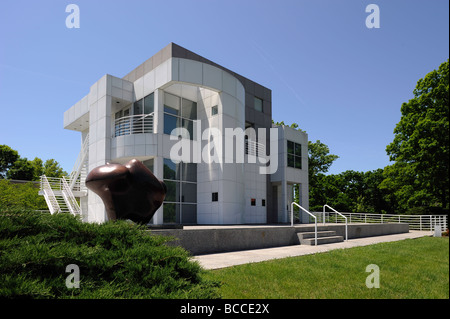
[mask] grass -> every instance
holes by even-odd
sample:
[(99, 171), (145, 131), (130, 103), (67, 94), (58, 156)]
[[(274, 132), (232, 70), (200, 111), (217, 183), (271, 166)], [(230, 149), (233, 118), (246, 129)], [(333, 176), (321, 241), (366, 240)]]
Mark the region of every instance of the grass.
[[(210, 271), (206, 274), (208, 278), (222, 282), (220, 292), (224, 298), (267, 299), (371, 299), (429, 299), (449, 299), (449, 238), (441, 238), (425, 237), (418, 239), (413, 239), (333, 251), (304, 256), (238, 266)], [(379, 266), (380, 274), (380, 288), (366, 288), (366, 278), (371, 274), (365, 270), (369, 264), (375, 264)]]

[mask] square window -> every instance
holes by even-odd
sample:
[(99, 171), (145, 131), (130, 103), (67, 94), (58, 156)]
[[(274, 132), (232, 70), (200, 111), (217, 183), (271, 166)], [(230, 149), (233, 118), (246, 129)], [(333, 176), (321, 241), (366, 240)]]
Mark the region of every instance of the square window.
[(295, 155), (297, 156), (301, 156), (301, 144), (299, 144), (295, 143)]
[(255, 110), (262, 112), (263, 110), (263, 100), (257, 97), (255, 97), (254, 100), (254, 106)]
[(141, 99), (139, 100), (135, 102), (134, 101), (133, 109), (134, 115), (138, 115), (143, 113), (143, 99)]
[(212, 107), (211, 110), (211, 116), (217, 115), (218, 113), (218, 106), (216, 105)]
[(217, 202), (218, 200), (218, 192), (213, 192), (212, 195), (212, 200), (213, 202)]
[(256, 206), (256, 199), (252, 198), (251, 201), (251, 206)]
[(181, 104), (180, 97), (167, 93), (165, 93), (164, 96), (164, 102), (165, 110), (163, 111), (168, 112), (174, 114), (179, 115), (180, 108)]
[(302, 168), (301, 161), (301, 157), (295, 156), (295, 168), (300, 169)]
[(163, 206), (163, 223), (174, 223), (178, 222), (179, 218), (179, 214), (180, 206), (179, 204), (171, 203), (164, 203)]
[(291, 141), (287, 141), (287, 153), (290, 154), (294, 154), (295, 143)]
[(153, 112), (154, 112), (154, 94), (152, 93), (148, 95), (144, 98), (144, 112), (145, 114), (149, 114)]
[(180, 127), (181, 119), (179, 119), (179, 118), (165, 113), (164, 116), (164, 134), (172, 135), (171, 134), (172, 132), (175, 128)]
[(181, 176), (180, 171), (180, 163), (176, 163), (171, 160), (167, 158), (164, 158), (164, 170), (163, 175), (164, 179), (179, 180), (180, 180)]
[(166, 184), (167, 190), (165, 200), (167, 202), (179, 202), (180, 200), (180, 183), (178, 182), (168, 180), (164, 180), (165, 186)]
[(296, 168), (295, 167), (295, 157), (294, 155), (288, 154), (287, 157), (287, 163), (288, 167)]
[(181, 183), (182, 199), (181, 201), (183, 202), (192, 203), (196, 203), (197, 201), (197, 184), (195, 183)]
[(262, 199), (262, 206), (265, 207), (266, 206), (266, 202), (265, 199)]
[(196, 119), (197, 117), (197, 103), (183, 98), (182, 101), (181, 106), (182, 104), (182, 109), (181, 116), (185, 118), (192, 119)]

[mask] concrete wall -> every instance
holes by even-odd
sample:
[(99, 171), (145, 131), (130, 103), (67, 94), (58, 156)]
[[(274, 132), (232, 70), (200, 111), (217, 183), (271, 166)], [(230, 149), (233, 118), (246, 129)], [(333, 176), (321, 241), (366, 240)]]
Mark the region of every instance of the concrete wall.
[[(243, 250), (257, 249), (286, 246), (300, 244), (296, 233), (314, 231), (314, 225), (291, 226), (267, 226), (207, 228), (194, 227), (182, 229), (152, 230), (150, 231), (152, 235), (174, 236), (177, 240), (170, 242), (169, 245), (182, 246), (194, 255)], [(348, 233), (349, 239), (404, 233), (409, 233), (409, 225), (404, 223), (397, 224), (348, 224)], [(318, 226), (318, 231), (329, 230), (336, 231), (336, 234), (345, 237), (345, 224), (338, 224), (336, 225)]]

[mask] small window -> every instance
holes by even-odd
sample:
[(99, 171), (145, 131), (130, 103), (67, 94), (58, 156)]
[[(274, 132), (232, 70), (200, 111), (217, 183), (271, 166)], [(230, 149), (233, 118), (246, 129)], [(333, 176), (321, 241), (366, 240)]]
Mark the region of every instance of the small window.
[(218, 106), (216, 105), (212, 107), (211, 110), (211, 116), (217, 115), (218, 113)]
[(254, 100), (254, 106), (255, 110), (262, 112), (263, 110), (263, 100), (257, 97), (255, 97)]
[(256, 206), (256, 199), (252, 198), (251, 201), (251, 206)]
[(266, 205), (266, 200), (264, 199), (262, 199), (262, 206), (265, 207)]
[(213, 202), (217, 202), (218, 200), (218, 192), (213, 192), (212, 195), (212, 200)]
[(302, 159), (301, 154), (302, 156), (301, 148), (301, 144), (296, 143), (291, 141), (287, 141), (287, 164), (288, 166), (293, 168), (302, 169), (302, 165), (301, 161)]

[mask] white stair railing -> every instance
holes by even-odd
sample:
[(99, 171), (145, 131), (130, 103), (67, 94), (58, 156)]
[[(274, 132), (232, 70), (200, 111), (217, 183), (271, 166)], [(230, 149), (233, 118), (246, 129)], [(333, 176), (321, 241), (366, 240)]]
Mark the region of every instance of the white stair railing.
[(59, 205), (55, 195), (49, 182), (46, 176), (42, 174), (41, 179), (40, 187), (43, 192), (45, 200), (49, 209), (51, 214), (58, 213), (61, 209)]
[(88, 155), (89, 145), (89, 134), (87, 134), (83, 143), (79, 154), (69, 177), (69, 186), (72, 191), (74, 187), (81, 172), (83, 168), (86, 164), (86, 160)]
[(64, 177), (62, 177), (61, 180), (61, 189), (64, 200), (69, 210), (73, 215), (77, 215), (81, 213), (81, 211), (80, 207), (77, 202), (69, 185)]
[(294, 202), (292, 202), (291, 205), (291, 226), (293, 226), (293, 222), (294, 218), (293, 219), (294, 213), (293, 206), (295, 205), (308, 214), (314, 218), (315, 222), (315, 244), (317, 247), (317, 216), (316, 216), (298, 204)]
[[(323, 207), (323, 224), (325, 224), (325, 214), (326, 208), (332, 209), (331, 210), (345, 219), (345, 240), (348, 241), (348, 222), (347, 217), (336, 210), (330, 206), (326, 204)], [(336, 220), (337, 222), (337, 217)]]

